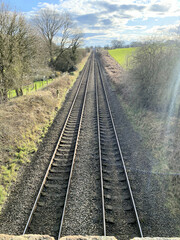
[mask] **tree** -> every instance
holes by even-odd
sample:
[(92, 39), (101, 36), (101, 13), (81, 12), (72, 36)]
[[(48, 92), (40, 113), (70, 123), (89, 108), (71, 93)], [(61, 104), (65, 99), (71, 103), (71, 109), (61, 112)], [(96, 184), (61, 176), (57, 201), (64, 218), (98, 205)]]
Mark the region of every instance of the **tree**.
[(35, 25), (44, 38), (47, 44), (49, 52), (50, 57), (50, 61), (51, 63), (53, 62), (54, 52), (54, 46), (53, 42), (54, 38), (60, 30), (61, 28), (67, 24), (65, 16), (54, 10), (46, 9), (41, 9), (36, 15), (34, 19), (34, 21)]
[(105, 49), (107, 50), (111, 48), (110, 47), (109, 45), (105, 45), (104, 48)]
[(31, 60), (35, 54), (35, 50), (34, 46), (35, 42), (35, 36), (32, 32), (30, 27), (26, 22), (23, 16), (20, 15), (15, 12), (11, 12), (8, 7), (1, 3), (0, 8), (0, 94), (3, 101), (7, 101), (7, 94), (9, 89), (13, 88), (17, 90), (17, 95), (23, 91), (18, 91), (18, 89), (22, 87), (25, 73), (28, 73)]
[(124, 46), (124, 41), (118, 40), (112, 40), (111, 43), (112, 49), (121, 48)]
[[(54, 65), (57, 71), (71, 71), (75, 70), (75, 66), (77, 62), (77, 49), (81, 46), (83, 39), (83, 34), (80, 30), (75, 28), (69, 16), (67, 14), (65, 24), (63, 28), (62, 36), (60, 41), (59, 46), (57, 49), (57, 56), (55, 62), (54, 60)], [(63, 61), (64, 59), (64, 63)]]

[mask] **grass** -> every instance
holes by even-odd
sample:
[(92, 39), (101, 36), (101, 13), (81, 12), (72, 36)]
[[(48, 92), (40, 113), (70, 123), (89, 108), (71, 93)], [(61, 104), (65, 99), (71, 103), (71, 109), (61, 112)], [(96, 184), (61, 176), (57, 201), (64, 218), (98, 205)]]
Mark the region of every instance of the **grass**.
[[(47, 79), (49, 80), (39, 81), (38, 81), (23, 87), (22, 89), (23, 91), (23, 95), (27, 95), (28, 93), (33, 92), (39, 89), (44, 87), (53, 81), (55, 79)], [(9, 90), (8, 93), (8, 98), (10, 99), (16, 97), (16, 91), (14, 90)]]
[(14, 181), (16, 181), (20, 169), (31, 160), (32, 155), (37, 151), (38, 145), (42, 140), (52, 123), (58, 109), (60, 109), (65, 99), (65, 97), (68, 91), (73, 85), (76, 79), (83, 67), (86, 61), (88, 56), (86, 56), (77, 67), (78, 69), (73, 75), (65, 74), (57, 78), (44, 88), (21, 97), (11, 99), (6, 104), (1, 104), (0, 113), (0, 211), (10, 191), (10, 187)]
[(108, 50), (109, 54), (124, 68), (127, 69), (128, 67), (128, 60), (133, 53), (135, 52), (136, 48), (122, 48), (118, 49)]

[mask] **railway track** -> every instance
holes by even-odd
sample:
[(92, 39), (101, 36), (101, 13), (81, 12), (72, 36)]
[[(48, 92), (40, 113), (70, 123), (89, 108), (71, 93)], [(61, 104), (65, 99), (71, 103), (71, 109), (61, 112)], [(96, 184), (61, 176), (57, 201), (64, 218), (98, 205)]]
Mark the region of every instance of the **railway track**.
[(78, 142), (82, 119), (85, 104), (89, 75), (92, 65), (92, 61), (93, 55), (91, 55), (85, 67), (81, 76), (81, 80), (64, 125), (49, 165), (40, 188), (31, 211), (26, 225), (23, 234), (32, 233), (44, 234), (48, 234), (55, 237), (56, 239), (60, 237), (67, 199), (72, 175), (77, 146)]
[(96, 91), (96, 98), (97, 120), (98, 141), (99, 151), (100, 168), (101, 190), (102, 201), (103, 223), (103, 235), (113, 235), (120, 239), (126, 239), (131, 238), (137, 236), (143, 237), (142, 229), (141, 226), (133, 195), (124, 160), (116, 130), (109, 102), (104, 83), (104, 77), (101, 64), (97, 56), (96, 58), (95, 65)]
[[(121, 150), (106, 91), (104, 84), (104, 78), (100, 61), (94, 52), (93, 52), (83, 70), (80, 83), (70, 109), (49, 165), (31, 211), (26, 225), (24, 230), (24, 234), (29, 233), (48, 234), (58, 239), (61, 237), (67, 205), (67, 202), (70, 201), (69, 196), (77, 149), (80, 133), (86, 101), (88, 86), (90, 75), (94, 74), (93, 80), (95, 83), (95, 104), (94, 109), (96, 117), (95, 123), (96, 123), (97, 134), (95, 137), (97, 141), (98, 150), (96, 159), (93, 161), (99, 161), (99, 170), (97, 174), (101, 191), (101, 203), (97, 207), (98, 211), (102, 211), (102, 218), (97, 222), (102, 230), (102, 235), (113, 235), (120, 239), (127, 239), (130, 237), (139, 236), (143, 237), (143, 235), (136, 207)], [(68, 223), (71, 224), (71, 218)]]

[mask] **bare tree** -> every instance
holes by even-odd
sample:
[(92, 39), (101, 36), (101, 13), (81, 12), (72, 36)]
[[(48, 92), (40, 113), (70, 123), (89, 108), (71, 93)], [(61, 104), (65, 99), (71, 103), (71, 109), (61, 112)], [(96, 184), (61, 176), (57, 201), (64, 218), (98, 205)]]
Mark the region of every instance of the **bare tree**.
[(61, 42), (59, 47), (57, 56), (55, 62), (55, 68), (60, 71), (71, 71), (75, 70), (75, 66), (77, 62), (78, 55), (78, 51), (77, 50), (81, 45), (83, 41), (83, 34), (80, 30), (76, 29), (67, 28), (68, 30), (65, 35), (64, 33), (62, 36)]
[[(42, 9), (35, 15), (34, 22), (41, 34), (46, 41), (49, 50), (50, 58), (50, 66), (53, 66), (55, 69), (60, 70), (60, 65), (62, 65), (63, 70), (71, 68), (72, 63), (75, 64), (76, 60), (76, 50), (80, 45), (82, 41), (82, 34), (74, 25), (70, 15), (67, 13), (63, 14), (53, 10), (46, 9)], [(62, 64), (62, 58), (66, 59), (65, 63)], [(66, 55), (65, 52), (69, 52)], [(68, 66), (69, 67), (65, 67), (65, 65)]]
[(112, 49), (121, 48), (124, 46), (124, 41), (118, 40), (112, 40), (111, 43)]
[(36, 26), (46, 41), (48, 46), (50, 58), (51, 64), (53, 61), (53, 55), (54, 57), (53, 50), (53, 42), (54, 38), (60, 30), (66, 23), (64, 16), (64, 15), (54, 10), (46, 9), (41, 9), (36, 15), (34, 19), (34, 22)]
[(73, 23), (69, 14), (66, 13), (64, 16), (64, 18), (61, 34), (60, 41), (58, 43), (59, 46), (57, 50), (57, 58), (55, 59), (59, 59), (64, 52), (64, 51), (68, 50), (71, 46), (71, 41), (70, 39), (72, 35)]

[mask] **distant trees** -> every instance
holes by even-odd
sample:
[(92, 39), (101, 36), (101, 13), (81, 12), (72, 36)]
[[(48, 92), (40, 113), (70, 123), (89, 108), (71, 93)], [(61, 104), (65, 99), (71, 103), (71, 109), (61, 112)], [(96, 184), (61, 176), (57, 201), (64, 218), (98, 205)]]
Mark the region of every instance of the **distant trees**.
[(111, 43), (111, 48), (113, 49), (120, 48), (124, 47), (125, 43), (124, 41), (120, 40), (112, 40)]
[(132, 41), (134, 42), (131, 42), (130, 47), (141, 47), (143, 44), (143, 42), (136, 41)]

